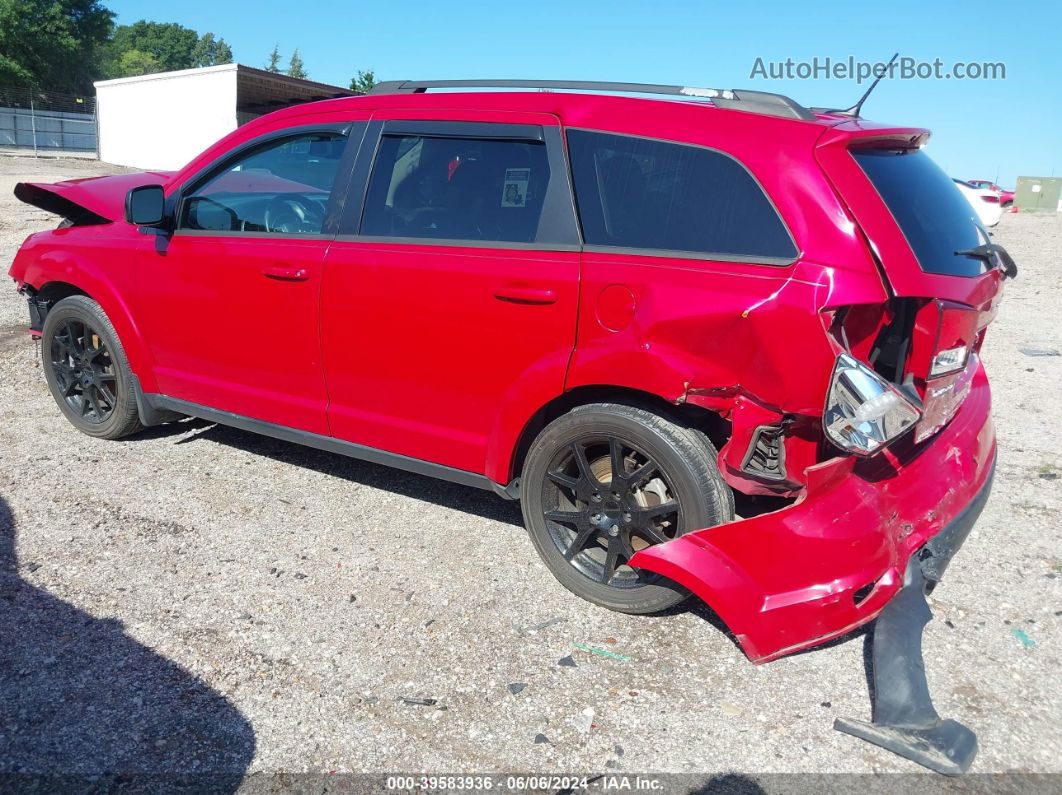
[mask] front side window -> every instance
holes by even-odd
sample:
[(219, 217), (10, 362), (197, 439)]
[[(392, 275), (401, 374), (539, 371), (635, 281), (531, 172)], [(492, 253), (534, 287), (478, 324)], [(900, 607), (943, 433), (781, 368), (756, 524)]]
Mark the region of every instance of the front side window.
[(689, 252), (710, 256), (793, 260), (797, 252), (791, 237), (764, 192), (742, 165), (727, 155), (700, 147), (627, 136), (569, 129), (567, 136), (578, 205), (585, 241), (589, 245)]
[(229, 162), (199, 185), (183, 200), (179, 228), (191, 230), (260, 232), (293, 235), (318, 234), (322, 232), (326, 210), (346, 139), (341, 133), (317, 133), (297, 135), (263, 144)]
[(402, 135), (383, 135), (373, 168), (361, 224), (361, 235), (371, 236), (530, 243), (535, 241), (550, 175), (545, 143), (533, 141)]

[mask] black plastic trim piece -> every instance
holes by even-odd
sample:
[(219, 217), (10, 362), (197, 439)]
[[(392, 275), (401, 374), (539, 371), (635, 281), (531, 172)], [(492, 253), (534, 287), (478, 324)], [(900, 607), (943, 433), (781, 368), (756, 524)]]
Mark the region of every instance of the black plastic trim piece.
[(369, 244), (438, 246), (445, 247), (487, 249), (518, 250), (550, 252), (579, 252), (583, 248), (577, 244), (528, 243), (504, 241), (493, 241), (416, 237), (394, 237), (379, 235), (341, 235), (335, 238), (335, 242), (353, 242)]
[[(773, 482), (784, 481), (787, 477), (785, 463), (784, 427), (777, 425), (760, 425), (755, 428), (741, 466), (742, 471), (748, 476)], [(777, 450), (777, 454), (774, 471), (757, 468), (755, 464), (751, 467), (756, 453), (760, 451), (759, 445), (762, 440), (768, 448), (774, 446)]]
[(661, 249), (647, 249), (617, 246), (591, 245), (584, 245), (583, 250), (589, 253), (647, 256), (693, 260), (765, 265), (776, 267), (786, 267), (794, 264), (799, 258), (785, 258), (729, 254), (692, 252), (683, 250)]
[(178, 229), (173, 234), (185, 237), (223, 237), (260, 238), (270, 240), (322, 240), (329, 241), (333, 239), (334, 235), (329, 234), (274, 232), (259, 230), (250, 231), (232, 230), (186, 229)]
[(141, 424), (146, 427), (156, 426), (182, 418), (184, 415), (176, 412), (156, 407), (148, 396), (143, 390), (137, 375), (132, 373), (132, 384), (139, 417)]
[(903, 585), (875, 620), (870, 638), (872, 666), (872, 722), (838, 717), (834, 729), (877, 745), (942, 774), (957, 775), (969, 771), (978, 750), (977, 738), (972, 730), (957, 721), (940, 718), (930, 697), (922, 652), (922, 636), (925, 626), (933, 617), (925, 596), (942, 575), (948, 563), (965, 540), (982, 512), (991, 490), (995, 468), (994, 458), (989, 478), (978, 494), (951, 522), (907, 562)]
[(203, 419), (239, 429), (354, 458), (497, 493), (499, 489), (506, 491), (508, 487), (496, 483), (483, 475), (393, 453), (326, 436), (284, 426), (208, 407), (159, 394), (138, 393), (138, 408), (142, 397), (145, 407), (155, 410), (164, 410)]
[(30, 319), (30, 331), (35, 332), (42, 332), (44, 322), (50, 307), (50, 302), (41, 299), (35, 295), (27, 295), (27, 300)]
[(473, 139), (519, 140), (545, 142), (541, 125), (514, 124), (491, 122), (450, 121), (421, 121), (393, 120), (384, 122), (383, 134), (394, 136), (410, 136)]

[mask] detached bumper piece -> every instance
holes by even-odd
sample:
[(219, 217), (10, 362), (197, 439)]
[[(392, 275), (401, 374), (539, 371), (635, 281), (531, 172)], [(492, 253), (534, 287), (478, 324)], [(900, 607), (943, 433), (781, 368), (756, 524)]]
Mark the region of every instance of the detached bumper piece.
[(941, 718), (935, 710), (928, 689), (922, 652), (922, 634), (932, 615), (925, 597), (939, 581), (951, 558), (965, 540), (984, 507), (991, 487), (990, 479), (975, 499), (946, 529), (933, 538), (908, 562), (902, 587), (879, 615), (873, 627), (872, 648), (872, 722), (838, 718), (833, 728), (879, 746), (945, 775), (958, 775), (969, 771), (978, 750), (977, 737), (971, 729), (953, 720)]

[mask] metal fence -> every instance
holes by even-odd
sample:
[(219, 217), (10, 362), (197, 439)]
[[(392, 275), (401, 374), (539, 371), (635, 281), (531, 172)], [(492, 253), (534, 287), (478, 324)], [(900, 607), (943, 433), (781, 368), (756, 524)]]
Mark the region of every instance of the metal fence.
[(0, 87), (0, 148), (32, 150), (34, 154), (57, 154), (61, 152), (93, 157), (98, 155), (98, 142), (95, 98), (41, 91), (20, 87)]

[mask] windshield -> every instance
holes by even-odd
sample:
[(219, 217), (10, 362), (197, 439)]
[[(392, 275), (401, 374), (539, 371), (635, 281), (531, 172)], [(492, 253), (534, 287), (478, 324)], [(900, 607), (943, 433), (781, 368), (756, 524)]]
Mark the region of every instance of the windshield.
[(953, 181), (922, 150), (899, 150), (870, 149), (851, 152), (855, 159), (874, 185), (899, 226), (924, 272), (943, 275), (975, 276), (985, 271), (986, 263), (982, 258), (956, 254), (957, 251), (973, 249), (989, 241), (989, 237), (977, 217), (973, 208)]

